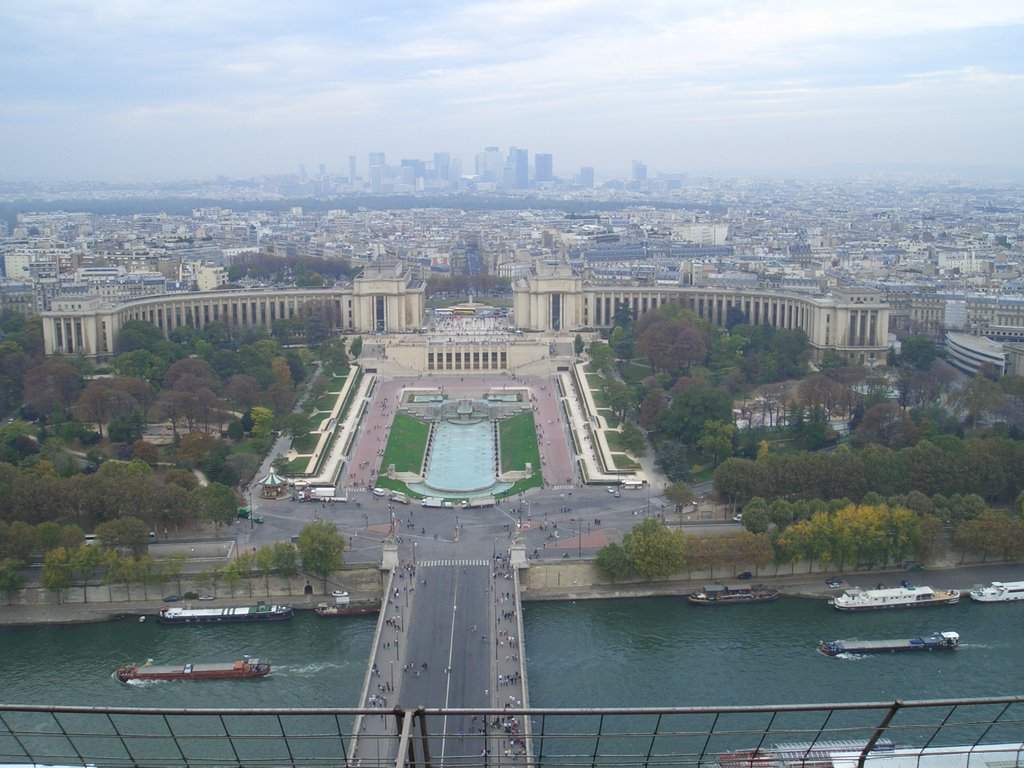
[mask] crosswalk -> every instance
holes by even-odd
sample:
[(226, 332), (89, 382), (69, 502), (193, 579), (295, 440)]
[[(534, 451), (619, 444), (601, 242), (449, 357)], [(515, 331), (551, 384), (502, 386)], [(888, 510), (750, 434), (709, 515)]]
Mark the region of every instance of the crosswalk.
[(562, 484), (560, 485), (553, 485), (551, 489), (558, 491), (573, 490), (575, 486), (571, 484)]
[(417, 563), (417, 567), (455, 567), (478, 566), (489, 566), (491, 561), (484, 559), (441, 559), (437, 560), (431, 560), (421, 561)]

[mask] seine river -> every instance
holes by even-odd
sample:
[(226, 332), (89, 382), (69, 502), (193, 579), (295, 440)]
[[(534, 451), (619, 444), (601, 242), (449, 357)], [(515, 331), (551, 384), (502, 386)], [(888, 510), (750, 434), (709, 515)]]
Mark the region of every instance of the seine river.
[[(524, 614), (531, 705), (541, 707), (699, 706), (806, 703), (1016, 695), (1024, 692), (1024, 669), (1020, 662), (1021, 639), (1024, 635), (1024, 603), (980, 605), (966, 599), (958, 606), (862, 614), (841, 614), (819, 600), (784, 598), (773, 604), (711, 608), (691, 607), (680, 597), (526, 604)], [(9, 627), (0, 629), (0, 659), (4, 673), (4, 703), (158, 707), (357, 707), (376, 621), (370, 617), (325, 620), (301, 611), (293, 621), (253, 625), (168, 627), (151, 620), (43, 628)], [(233, 660), (246, 653), (271, 659), (271, 677), (250, 683), (214, 682), (198, 685), (167, 683), (125, 686), (111, 676), (117, 665), (153, 658), (160, 663)], [(832, 659), (815, 653), (819, 639), (907, 637), (950, 629), (962, 634), (959, 652)]]

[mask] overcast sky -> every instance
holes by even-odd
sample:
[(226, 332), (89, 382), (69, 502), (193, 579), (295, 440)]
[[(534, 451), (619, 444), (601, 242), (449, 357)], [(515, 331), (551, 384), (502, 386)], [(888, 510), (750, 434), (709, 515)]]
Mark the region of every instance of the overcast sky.
[(345, 175), (350, 153), (365, 175), (368, 151), (384, 151), (389, 164), (446, 150), (463, 158), (463, 173), (472, 173), (474, 155), (488, 144), (554, 154), (555, 175), (571, 177), (582, 164), (596, 166), (600, 174), (627, 170), (635, 158), (658, 171), (776, 169), (851, 163), (930, 163), (1024, 166), (1024, 1), (799, 0), (531, 0), (500, 2), (455, 0), (3, 0), (0, 14), (0, 179), (169, 179), (293, 172), (301, 165)]

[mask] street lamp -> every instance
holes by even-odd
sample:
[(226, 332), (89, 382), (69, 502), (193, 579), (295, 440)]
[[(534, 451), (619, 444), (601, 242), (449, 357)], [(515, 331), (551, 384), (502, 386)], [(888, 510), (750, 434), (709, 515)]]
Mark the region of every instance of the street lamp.
[(394, 660), (390, 660), (390, 682), (392, 690), (394, 689)]
[(413, 542), (413, 567), (415, 570), (416, 564), (416, 552), (417, 542)]

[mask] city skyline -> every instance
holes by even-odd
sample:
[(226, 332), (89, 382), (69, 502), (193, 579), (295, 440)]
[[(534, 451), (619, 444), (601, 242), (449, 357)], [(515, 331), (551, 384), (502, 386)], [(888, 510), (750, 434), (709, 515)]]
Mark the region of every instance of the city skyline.
[(487, 146), (517, 147), (553, 158), (553, 176), (572, 179), (586, 165), (603, 175), (629, 176), (633, 161), (642, 160), (651, 174), (686, 172), (784, 172), (849, 165), (1005, 166), (1019, 171), (1024, 87), (1024, 6), (1011, 2), (809, 3), (675, 3), (646, 0), (628, 5), (579, 0), (524, 2), (329, 3), (312, 0), (283, 6), (245, 3), (65, 2), (43, 0), (0, 8), (0, 59), (8, 76), (0, 87), (0, 179), (100, 179), (147, 180), (290, 173), (302, 165), (345, 177), (353, 154), (365, 179), (369, 152), (385, 152), (389, 164), (446, 153), (461, 159), (462, 173), (473, 173), (475, 156)]

